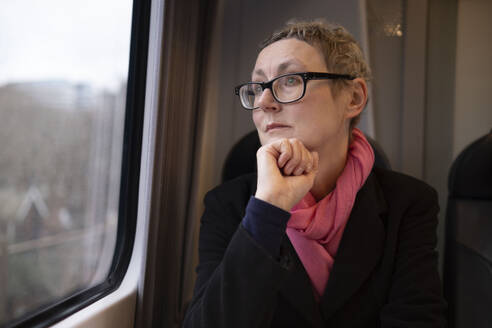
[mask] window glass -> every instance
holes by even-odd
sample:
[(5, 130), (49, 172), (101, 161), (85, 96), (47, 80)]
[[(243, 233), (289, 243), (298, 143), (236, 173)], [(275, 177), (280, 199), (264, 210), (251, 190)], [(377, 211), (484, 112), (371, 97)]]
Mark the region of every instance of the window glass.
[(100, 283), (107, 277), (115, 247), (117, 224), (127, 78), (128, 70), (132, 4), (131, 0), (87, 0), (82, 2), (70, 0), (6, 0), (0, 6), (0, 326), (79, 291)]

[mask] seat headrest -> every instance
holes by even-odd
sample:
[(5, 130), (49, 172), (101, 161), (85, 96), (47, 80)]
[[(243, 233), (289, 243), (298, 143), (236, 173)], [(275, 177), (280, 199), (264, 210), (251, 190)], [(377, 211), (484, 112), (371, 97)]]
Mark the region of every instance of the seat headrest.
[(241, 175), (256, 172), (256, 152), (261, 146), (258, 134), (255, 129), (243, 137), (233, 146), (227, 157), (223, 166), (222, 175), (222, 182), (230, 180)]
[(477, 140), (464, 149), (454, 162), (451, 168), (448, 182), (449, 196), (453, 198), (480, 199), (492, 200), (492, 130), (491, 132)]

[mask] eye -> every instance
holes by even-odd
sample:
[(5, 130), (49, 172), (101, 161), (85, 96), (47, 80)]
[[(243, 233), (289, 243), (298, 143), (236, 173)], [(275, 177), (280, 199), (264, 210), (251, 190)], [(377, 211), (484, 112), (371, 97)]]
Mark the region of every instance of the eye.
[(262, 86), (259, 84), (253, 84), (255, 85), (251, 85), (253, 86), (251, 87), (254, 94), (261, 94), (263, 90)]
[(300, 82), (299, 77), (297, 76), (288, 76), (283, 79), (283, 85), (288, 87), (297, 86)]

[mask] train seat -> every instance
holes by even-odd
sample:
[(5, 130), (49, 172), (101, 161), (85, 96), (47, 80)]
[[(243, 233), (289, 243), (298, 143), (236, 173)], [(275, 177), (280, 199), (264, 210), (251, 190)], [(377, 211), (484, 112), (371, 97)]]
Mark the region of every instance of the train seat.
[(449, 305), (449, 326), (458, 328), (463, 327), (473, 327), (478, 328), (492, 327), (492, 178), (492, 131), (470, 145), (458, 156), (451, 168), (448, 183), (449, 192), (446, 219), (446, 229), (444, 275), (444, 293)]

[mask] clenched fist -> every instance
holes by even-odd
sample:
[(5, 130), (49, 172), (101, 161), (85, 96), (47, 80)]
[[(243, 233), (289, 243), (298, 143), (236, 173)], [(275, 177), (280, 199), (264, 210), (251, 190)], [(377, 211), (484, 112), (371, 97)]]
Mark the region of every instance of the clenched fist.
[(318, 164), (319, 158), (317, 152), (311, 152), (304, 146), (302, 142), (295, 138), (288, 139), (284, 138), (262, 146), (257, 152), (258, 179), (255, 197), (290, 212), (292, 207), (298, 203), (312, 187), (318, 170)]

